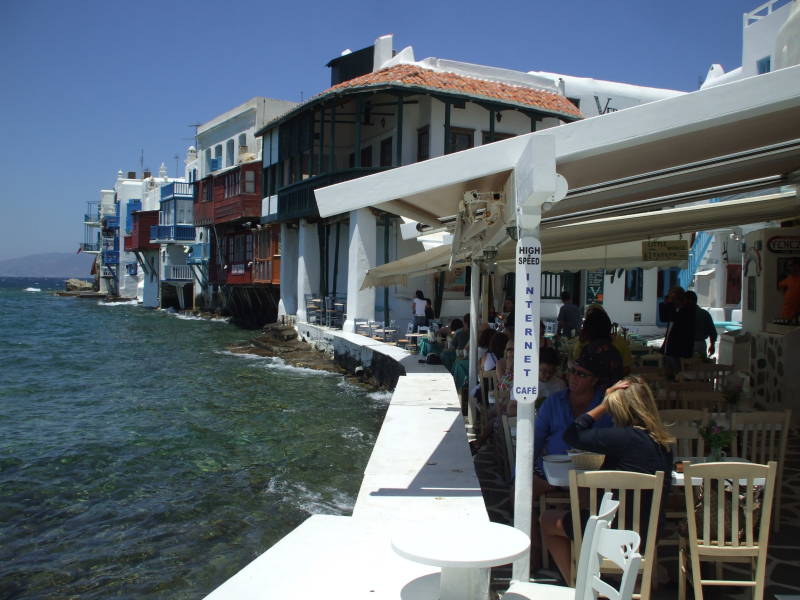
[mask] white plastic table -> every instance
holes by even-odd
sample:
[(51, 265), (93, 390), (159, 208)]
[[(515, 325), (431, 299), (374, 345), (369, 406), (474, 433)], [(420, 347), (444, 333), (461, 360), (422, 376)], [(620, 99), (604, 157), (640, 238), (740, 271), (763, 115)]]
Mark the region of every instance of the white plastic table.
[(392, 549), (404, 558), (426, 565), (441, 567), (440, 588), (440, 600), (487, 600), (489, 592), (489, 567), (507, 564), (524, 554), (530, 546), (530, 538), (519, 530), (509, 526), (491, 522), (441, 521), (408, 524), (392, 536)]

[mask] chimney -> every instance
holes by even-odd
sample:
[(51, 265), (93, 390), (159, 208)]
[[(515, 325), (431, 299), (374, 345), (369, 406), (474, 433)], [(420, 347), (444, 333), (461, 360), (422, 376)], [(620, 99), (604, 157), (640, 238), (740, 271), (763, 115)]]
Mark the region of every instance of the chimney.
[(136, 172), (134, 171), (131, 171), (127, 172), (127, 179), (136, 179)]
[(150, 170), (148, 169), (143, 172), (143, 177), (141, 178), (145, 179), (150, 178), (152, 174)]
[(389, 34), (377, 38), (374, 43), (373, 66), (373, 72), (380, 70), (385, 62), (389, 61), (393, 56), (393, 34)]

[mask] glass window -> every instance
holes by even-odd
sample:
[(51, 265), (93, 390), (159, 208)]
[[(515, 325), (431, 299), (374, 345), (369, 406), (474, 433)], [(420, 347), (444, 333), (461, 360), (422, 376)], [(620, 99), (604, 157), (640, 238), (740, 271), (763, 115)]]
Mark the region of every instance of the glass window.
[(226, 147), (226, 166), (232, 166), (235, 164), (234, 159), (234, 140), (227, 140)]
[(624, 301), (643, 301), (643, 268), (626, 269), (625, 280), (625, 290)]
[(768, 56), (761, 59), (756, 62), (757, 70), (757, 74), (763, 74), (771, 71), (771, 58), (772, 57)]
[(367, 146), (361, 150), (361, 155), (360, 153), (361, 161), (361, 167), (372, 167), (372, 146)]
[(425, 127), (418, 129), (417, 150), (417, 161), (427, 160), (430, 156), (429, 147), (429, 127), (425, 125)]
[(380, 146), (380, 167), (388, 167), (392, 166), (392, 157), (393, 159), (392, 144), (393, 138), (389, 137), (381, 141)]
[(450, 132), (450, 143), (449, 152), (456, 152), (467, 149), (472, 148), (474, 144), (474, 130), (470, 129), (451, 127)]
[(255, 193), (256, 189), (255, 188), (255, 175), (256, 175), (254, 171), (249, 170), (245, 172), (245, 193)]

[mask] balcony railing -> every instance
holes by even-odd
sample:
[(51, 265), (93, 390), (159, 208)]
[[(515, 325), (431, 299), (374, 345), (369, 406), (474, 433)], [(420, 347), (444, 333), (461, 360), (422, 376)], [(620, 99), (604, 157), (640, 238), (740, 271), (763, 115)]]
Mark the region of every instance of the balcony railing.
[(100, 226), (100, 221), (99, 217), (97, 213), (91, 214), (88, 213), (84, 215), (84, 224), (94, 226)]
[(172, 182), (161, 187), (161, 202), (172, 198), (194, 198), (194, 184), (185, 182)]
[(104, 216), (102, 222), (104, 229), (114, 229), (119, 228), (119, 216)]
[(163, 280), (178, 281), (191, 281), (193, 278), (192, 266), (188, 265), (165, 265), (163, 269)]
[(256, 194), (239, 194), (239, 195), (224, 199), (214, 201), (214, 223), (221, 223), (233, 221), (242, 218), (249, 218), (260, 219), (261, 215), (261, 198)]
[(104, 264), (119, 264), (119, 251), (113, 250), (102, 250), (102, 260)]
[(188, 264), (206, 264), (209, 260), (209, 244), (204, 243), (189, 244), (189, 251), (186, 259)]
[(85, 242), (80, 244), (81, 251), (89, 253), (98, 253), (100, 250), (100, 244), (97, 242), (91, 243), (93, 242)]
[(103, 265), (101, 273), (101, 277), (106, 278), (113, 278), (115, 277), (115, 273), (113, 269), (113, 268)]
[(155, 225), (150, 227), (150, 243), (170, 243), (177, 242), (194, 241), (195, 237), (195, 227), (192, 225)]
[(290, 185), (278, 190), (278, 209), (275, 213), (262, 217), (261, 223), (276, 222), (303, 217), (319, 217), (314, 193), (314, 189), (346, 181), (386, 170), (391, 167), (374, 167), (351, 169), (317, 176)]
[(280, 258), (273, 258), (271, 259), (256, 259), (253, 266), (253, 283), (267, 283), (276, 285), (280, 285)]
[(198, 226), (214, 225), (214, 202), (196, 202), (194, 205), (194, 223)]

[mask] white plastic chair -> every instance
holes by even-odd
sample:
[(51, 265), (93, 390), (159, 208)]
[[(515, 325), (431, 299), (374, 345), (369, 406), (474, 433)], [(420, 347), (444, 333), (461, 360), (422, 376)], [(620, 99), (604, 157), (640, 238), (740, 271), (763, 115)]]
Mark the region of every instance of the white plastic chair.
[[(603, 523), (608, 526), (614, 519), (620, 503), (613, 499), (612, 492), (606, 492), (602, 498), (597, 515), (589, 517), (584, 534), (586, 542), (582, 547), (576, 581), (576, 587), (572, 588), (541, 583), (513, 581), (506, 594), (502, 595), (501, 600), (518, 600), (538, 598), (551, 598), (555, 600), (593, 598), (592, 594), (586, 595), (590, 590), (586, 587), (589, 573), (588, 569), (592, 564), (591, 555), (595, 535), (599, 523)], [(601, 562), (597, 562), (597, 572)]]
[[(593, 529), (591, 545), (588, 551), (582, 552), (579, 567), (584, 583), (582, 589), (576, 585), (575, 589), (559, 586), (521, 582), (513, 582), (501, 600), (530, 600), (537, 599), (558, 600), (566, 599), (585, 600), (594, 600), (600, 595), (613, 600), (631, 600), (642, 556), (638, 552), (640, 537), (635, 531), (610, 529), (608, 522), (593, 515), (587, 524), (587, 530)], [(623, 572), (618, 589), (601, 578), (600, 565), (605, 560), (612, 562)]]

